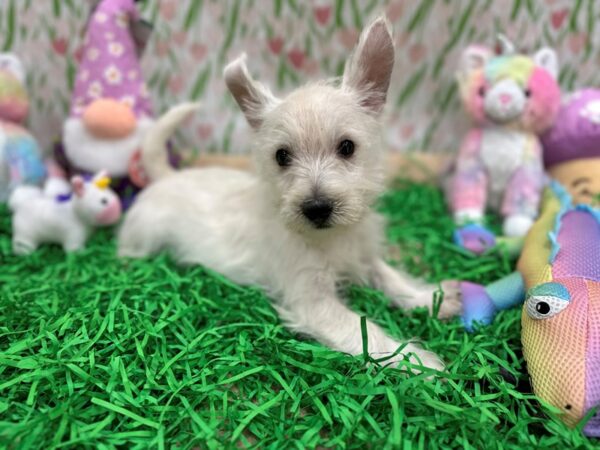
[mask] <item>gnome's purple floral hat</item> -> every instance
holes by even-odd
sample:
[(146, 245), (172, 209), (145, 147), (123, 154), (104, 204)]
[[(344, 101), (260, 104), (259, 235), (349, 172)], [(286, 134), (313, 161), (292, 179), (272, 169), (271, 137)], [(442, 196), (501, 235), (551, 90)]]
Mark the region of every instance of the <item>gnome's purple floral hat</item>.
[(144, 116), (149, 117), (153, 115), (149, 94), (142, 73), (136, 50), (136, 46), (130, 30), (130, 22), (138, 20), (139, 13), (134, 0), (100, 0), (89, 20), (76, 78), (70, 113), (71, 117), (81, 117), (89, 105), (100, 99), (109, 99), (129, 106), (138, 119)]

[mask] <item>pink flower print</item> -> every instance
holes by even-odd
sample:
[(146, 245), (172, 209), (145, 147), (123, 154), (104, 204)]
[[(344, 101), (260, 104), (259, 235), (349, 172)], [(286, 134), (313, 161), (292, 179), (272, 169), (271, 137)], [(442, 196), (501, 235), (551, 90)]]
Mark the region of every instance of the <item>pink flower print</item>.
[(106, 23), (108, 19), (108, 15), (105, 13), (101, 11), (95, 12), (94, 19), (97, 23), (102, 24)]
[(268, 46), (271, 52), (274, 54), (278, 55), (282, 51), (284, 43), (283, 39), (280, 37), (274, 37), (268, 40)]
[(560, 29), (565, 20), (569, 13), (569, 9), (567, 8), (563, 8), (563, 9), (556, 11), (554, 11), (551, 15), (551, 21), (552, 27), (556, 30)]
[(62, 38), (57, 38), (52, 41), (52, 46), (55, 52), (60, 55), (65, 55), (67, 50), (67, 46), (68, 46), (66, 39)]
[(420, 62), (423, 58), (424, 57), (426, 52), (425, 48), (422, 44), (418, 43), (413, 45), (412, 45), (409, 50), (409, 57), (411, 62), (416, 63)]
[(102, 85), (99, 81), (95, 81), (91, 83), (90, 84), (88, 88), (88, 96), (94, 99), (98, 98), (102, 95), (103, 91), (103, 89)]
[(319, 64), (317, 60), (313, 59), (309, 59), (304, 62), (303, 69), (307, 74), (312, 75), (316, 75), (319, 71)]
[(300, 69), (303, 65), (305, 57), (305, 55), (303, 51), (299, 49), (295, 48), (290, 50), (287, 54), (289, 60), (296, 69)]
[(136, 80), (138, 76), (138, 72), (137, 71), (132, 69), (128, 71), (127, 76), (128, 80), (132, 81)]
[(576, 54), (580, 53), (587, 43), (588, 37), (586, 33), (575, 33), (570, 35), (568, 39), (568, 45), (571, 51)]
[(388, 5), (386, 11), (386, 15), (392, 23), (397, 21), (401, 17), (404, 10), (404, 4), (403, 0), (397, 0)]
[(187, 33), (184, 31), (180, 31), (173, 34), (173, 40), (178, 46), (182, 46), (185, 44), (187, 37)]
[(338, 39), (345, 48), (349, 50), (353, 49), (354, 46), (358, 40), (359, 34), (356, 29), (352, 29), (346, 28), (347, 29), (342, 29), (337, 32)]
[(213, 132), (213, 127), (211, 124), (207, 123), (202, 123), (198, 125), (197, 129), (197, 133), (198, 137), (204, 140), (208, 139), (212, 136)]
[(324, 25), (328, 22), (331, 15), (331, 6), (316, 6), (313, 11), (315, 19), (319, 24)]
[(87, 50), (86, 56), (89, 61), (93, 61), (92, 62), (97, 60), (100, 54), (99, 50), (97, 48), (93, 47), (92, 47)]
[(194, 43), (191, 47), (191, 52), (193, 56), (196, 61), (200, 61), (203, 60), (207, 53), (207, 49), (206, 45), (199, 43)]
[(108, 50), (111, 55), (118, 57), (122, 56), (124, 52), (124, 45), (119, 42), (111, 42), (108, 46)]
[(76, 62), (79, 63), (80, 63), (83, 58), (84, 50), (83, 46), (80, 46), (75, 50), (73, 55)]
[(105, 69), (104, 73), (104, 77), (108, 84), (113, 85), (117, 85), (121, 83), (122, 79), (122, 74), (120, 70), (114, 65), (111, 65)]
[(163, 41), (157, 41), (156, 44), (156, 52), (157, 56), (162, 57), (160, 58), (164, 57), (168, 54), (169, 48), (169, 44)]
[(168, 87), (169, 85), (169, 90), (174, 94), (180, 94), (184, 87), (184, 80), (182, 76), (177, 75), (170, 77)]
[(176, 3), (173, 1), (162, 1), (160, 5), (160, 12), (163, 18), (167, 21), (171, 21), (175, 18), (176, 12)]

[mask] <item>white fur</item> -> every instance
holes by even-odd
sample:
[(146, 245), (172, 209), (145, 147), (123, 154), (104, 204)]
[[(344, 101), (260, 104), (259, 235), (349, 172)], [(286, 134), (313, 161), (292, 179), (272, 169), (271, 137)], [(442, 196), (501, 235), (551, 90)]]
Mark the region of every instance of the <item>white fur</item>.
[[(282, 100), (276, 99), (267, 89), (250, 78), (243, 59), (234, 60), (225, 70), (226, 82), (255, 130), (252, 148), (257, 175), (223, 168), (190, 169), (168, 174), (154, 182), (141, 193), (127, 215), (119, 234), (119, 255), (130, 257), (144, 257), (164, 249), (182, 263), (201, 264), (222, 273), (237, 283), (262, 286), (276, 301), (276, 307), (290, 328), (313, 337), (335, 349), (352, 354), (362, 353), (360, 317), (344, 305), (337, 292), (340, 282), (368, 283), (384, 291), (396, 305), (408, 308), (431, 305), (435, 287), (419, 282), (387, 265), (381, 257), (384, 240), (384, 220), (370, 208), (383, 187), (384, 144), (381, 139), (379, 115), (389, 79), (393, 49), (387, 21), (379, 19), (364, 33), (354, 57), (361, 61), (348, 63), (341, 89), (325, 82), (301, 87)], [(302, 215), (301, 204), (317, 196), (329, 199), (335, 207), (327, 228), (318, 229)], [(372, 322), (368, 322), (368, 350), (376, 357), (390, 355), (402, 345)], [(438, 356), (410, 343), (391, 362), (396, 363), (409, 352), (426, 366), (438, 369), (444, 367)], [(460, 308), (456, 286), (449, 284), (440, 314), (447, 317), (458, 313)], [(338, 142), (350, 138), (355, 144), (355, 154), (346, 160), (337, 153)], [(284, 147), (293, 157), (290, 167), (279, 167), (275, 158), (276, 151)], [(375, 70), (370, 71), (375, 78), (372, 84), (361, 72), (376, 64), (388, 71), (387, 76)], [(156, 130), (150, 131), (147, 142), (155, 138), (162, 143), (161, 119)], [(145, 158), (153, 164), (165, 164), (164, 158)], [(156, 151), (155, 144), (143, 147), (143, 153)], [(163, 173), (159, 167), (146, 168), (147, 173)]]
[(17, 187), (10, 197), (9, 205), (13, 213), (13, 250), (15, 254), (28, 254), (32, 252), (42, 243), (60, 243), (66, 252), (76, 251), (84, 246), (94, 226), (100, 225), (102, 215), (109, 211), (111, 217), (110, 222), (101, 223), (106, 225), (116, 222), (120, 215), (120, 202), (116, 194), (109, 188), (99, 188), (92, 183), (84, 183), (80, 177), (73, 177), (73, 183), (79, 183), (78, 194), (74, 193), (71, 200), (64, 202), (58, 202), (53, 195), (57, 187), (64, 193), (65, 186), (63, 182), (58, 180), (49, 180), (43, 192), (41, 188), (30, 186), (23, 186)]
[(152, 119), (145, 117), (139, 119), (135, 130), (128, 136), (122, 139), (110, 139), (98, 138), (88, 131), (82, 119), (71, 117), (64, 122), (63, 138), (66, 155), (74, 166), (83, 170), (94, 172), (104, 169), (113, 177), (121, 177), (127, 175), (131, 158), (135, 151), (140, 149), (144, 136), (154, 123)]
[(498, 126), (490, 125), (482, 130), (481, 153), (481, 158), (489, 176), (488, 197), (488, 204), (496, 210), (500, 209), (501, 201), (509, 183), (516, 170), (524, 164), (524, 150), (532, 136), (517, 130), (513, 130)]

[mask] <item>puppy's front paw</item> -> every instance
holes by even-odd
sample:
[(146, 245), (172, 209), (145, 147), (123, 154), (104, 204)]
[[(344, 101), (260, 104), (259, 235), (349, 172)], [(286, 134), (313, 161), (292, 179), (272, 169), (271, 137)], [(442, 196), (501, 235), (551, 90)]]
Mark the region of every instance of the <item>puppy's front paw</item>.
[[(445, 281), (441, 283), (443, 298), (438, 311), (437, 317), (441, 319), (447, 319), (461, 314), (462, 307), (460, 283), (456, 281)], [(427, 306), (431, 313), (434, 309), (434, 301), (436, 294), (439, 290), (439, 287), (432, 285), (427, 285), (422, 288), (422, 291), (415, 300), (414, 306)]]
[(443, 292), (443, 297), (438, 314), (438, 318), (443, 319), (449, 318), (460, 315), (462, 312), (462, 297), (461, 293), (460, 282), (452, 280), (450, 281), (445, 281), (440, 284)]
[[(437, 354), (433, 352), (424, 349), (418, 345), (413, 344), (409, 344), (404, 351), (404, 353), (409, 355), (409, 362), (412, 364), (422, 366), (428, 369), (432, 369), (441, 372), (445, 370), (445, 364)], [(422, 371), (418, 369), (412, 369), (412, 372), (421, 373)]]

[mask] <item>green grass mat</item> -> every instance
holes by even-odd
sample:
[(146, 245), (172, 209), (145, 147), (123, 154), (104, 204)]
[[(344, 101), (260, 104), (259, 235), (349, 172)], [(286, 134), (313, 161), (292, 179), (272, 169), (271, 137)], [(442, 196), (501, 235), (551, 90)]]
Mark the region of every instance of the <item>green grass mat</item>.
[[(365, 366), (363, 358), (338, 353), (284, 330), (267, 298), (256, 289), (240, 287), (199, 267), (179, 268), (164, 256), (145, 261), (118, 261), (115, 256), (115, 245), (110, 229), (94, 235), (86, 250), (66, 257), (58, 247), (45, 247), (29, 257), (13, 257), (10, 250), (10, 221), (6, 208), (0, 210), (0, 447), (5, 448), (121, 448), (194, 449), (217, 448), (400, 448), (404, 449), (591, 448), (596, 444), (552, 417), (553, 412), (500, 376), (502, 370), (523, 381), (520, 347), (520, 310), (501, 313), (493, 326), (469, 336), (456, 320), (443, 324), (421, 310), (409, 314), (392, 308), (380, 292), (358, 287), (349, 288), (350, 306), (374, 319), (397, 338), (421, 337), (449, 363), (447, 381), (427, 381), (391, 368)], [(511, 271), (511, 261), (499, 252), (478, 258), (469, 257), (450, 244), (453, 226), (438, 190), (422, 185), (402, 183), (382, 199), (381, 210), (389, 217), (388, 238), (404, 251), (400, 260), (413, 273), (434, 280), (458, 277), (485, 283)]]

